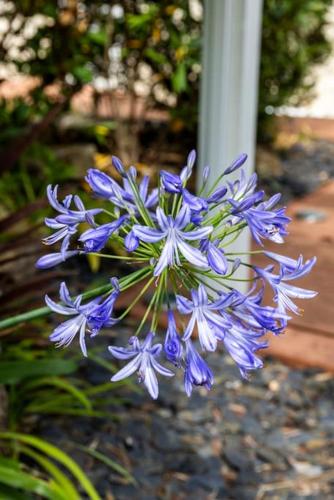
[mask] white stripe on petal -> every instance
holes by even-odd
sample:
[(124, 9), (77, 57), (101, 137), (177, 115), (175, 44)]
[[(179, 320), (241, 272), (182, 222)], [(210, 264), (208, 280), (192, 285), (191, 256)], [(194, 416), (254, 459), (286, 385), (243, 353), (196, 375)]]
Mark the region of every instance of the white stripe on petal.
[(186, 232), (182, 232), (181, 235), (183, 239), (194, 241), (194, 240), (198, 240), (206, 238), (213, 230), (213, 226), (208, 226), (202, 228), (196, 229), (192, 231)]
[(177, 241), (177, 245), (180, 251), (186, 260), (187, 260), (195, 266), (202, 268), (206, 268), (208, 267), (208, 263), (206, 257), (197, 249), (191, 246), (183, 241), (179, 238)]
[(143, 372), (144, 379), (144, 383), (148, 391), (153, 399), (157, 399), (159, 390), (158, 389), (158, 381), (155, 373), (152, 367), (151, 367), (149, 363), (145, 370), (144, 374)]
[(111, 381), (115, 382), (123, 379), (131, 375), (135, 372), (136, 372), (140, 365), (142, 355), (140, 352), (135, 358), (126, 365), (111, 378)]
[(281, 283), (279, 286), (286, 295), (293, 298), (297, 298), (304, 299), (311, 298), (315, 297), (318, 293), (318, 292), (311, 290), (305, 289), (298, 287), (285, 283)]
[(45, 301), (48, 307), (54, 311), (55, 312), (62, 315), (74, 315), (79, 313), (73, 308), (66, 306), (64, 306), (55, 302), (50, 298), (49, 298), (47, 294), (45, 297)]
[(172, 239), (168, 239), (166, 242), (164, 247), (157, 264), (154, 270), (154, 276), (156, 276), (160, 275), (163, 270), (169, 265), (173, 265), (174, 261), (175, 245)]
[(115, 358), (124, 360), (133, 357), (137, 354), (137, 350), (132, 350), (128, 348), (113, 346), (108, 346), (109, 351)]
[(191, 336), (195, 325), (196, 319), (196, 313), (194, 312), (191, 317), (186, 328), (184, 333), (183, 338), (184, 341), (189, 339)]
[(152, 243), (154, 243), (160, 241), (165, 235), (165, 233), (160, 231), (157, 229), (151, 228), (146, 226), (134, 225), (133, 228), (133, 233), (141, 240), (145, 242)]
[(86, 321), (85, 319), (82, 323), (80, 330), (80, 334), (79, 341), (82, 352), (85, 357), (87, 357), (87, 350), (85, 340)]
[(210, 327), (202, 312), (199, 311), (197, 320), (198, 332), (200, 343), (203, 350), (211, 351), (215, 351), (217, 346), (217, 340), (214, 333)]
[(151, 357), (151, 362), (153, 367), (156, 371), (162, 375), (170, 377), (174, 376), (174, 373), (170, 370), (162, 365), (152, 356)]

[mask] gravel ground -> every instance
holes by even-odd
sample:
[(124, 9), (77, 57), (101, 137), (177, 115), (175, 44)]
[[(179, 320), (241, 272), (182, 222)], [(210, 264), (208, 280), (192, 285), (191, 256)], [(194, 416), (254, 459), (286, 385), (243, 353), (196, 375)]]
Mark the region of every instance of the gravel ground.
[(282, 193), (282, 201), (285, 204), (297, 197), (305, 195), (312, 192), (329, 179), (334, 178), (334, 143), (323, 140), (316, 140), (308, 142), (297, 143), (290, 148), (279, 153), (272, 151), (266, 156), (262, 157), (264, 164), (259, 170), (260, 182), (261, 187), (269, 194)]
[[(293, 370), (268, 358), (265, 368), (254, 375), (250, 382), (241, 381), (235, 367), (228, 358), (220, 354), (210, 356), (210, 363), (217, 377), (215, 387), (208, 393), (203, 389), (195, 390), (190, 400), (184, 395), (181, 378), (161, 382), (158, 402), (151, 401), (146, 392), (132, 393), (127, 389), (116, 389), (127, 399), (125, 405), (110, 408), (110, 414), (119, 420), (81, 418), (74, 421), (69, 417), (44, 417), (39, 423), (38, 430), (43, 436), (69, 452), (83, 467), (92, 479), (104, 500), (197, 499), (234, 499), (239, 500), (260, 499), (334, 499), (334, 400), (334, 376), (312, 370)], [(136, 484), (130, 484), (100, 462), (74, 449), (73, 443), (90, 446), (102, 452), (127, 468), (136, 480)], [(103, 368), (86, 365), (83, 375), (95, 383), (105, 382), (110, 376)]]

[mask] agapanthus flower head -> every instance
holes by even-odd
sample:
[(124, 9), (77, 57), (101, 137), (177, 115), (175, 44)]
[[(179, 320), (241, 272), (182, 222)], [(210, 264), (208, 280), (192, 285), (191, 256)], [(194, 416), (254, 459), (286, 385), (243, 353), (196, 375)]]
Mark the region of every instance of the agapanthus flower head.
[[(87, 355), (85, 336), (94, 337), (104, 329), (112, 327), (127, 316), (136, 302), (152, 291), (148, 308), (134, 335), (130, 335), (128, 347), (110, 346), (109, 351), (116, 359), (128, 362), (112, 377), (112, 381), (121, 380), (137, 372), (139, 381), (143, 383), (153, 398), (158, 396), (158, 374), (170, 377), (178, 370), (183, 373), (185, 393), (190, 396), (196, 385), (211, 389), (214, 375), (202, 355), (221, 349), (230, 355), (244, 378), (263, 365), (258, 353), (268, 345), (267, 332), (278, 335), (284, 331), (292, 313), (301, 314), (295, 299), (312, 298), (317, 293), (290, 283), (307, 275), (315, 264), (315, 258), (305, 261), (301, 255), (296, 259), (279, 254), (266, 247), (267, 242), (284, 244), (290, 219), (280, 205), (280, 194), (267, 199), (264, 192), (257, 189), (257, 175), (247, 176), (243, 167), (248, 155), (242, 154), (210, 184), (210, 167), (204, 167), (203, 184), (198, 194), (190, 192), (188, 181), (193, 172), (196, 156), (192, 150), (178, 174), (162, 170), (159, 177), (158, 186), (150, 191), (148, 176), (140, 178), (134, 166), (126, 168), (118, 157), (113, 157), (113, 165), (121, 178), (120, 183), (107, 174), (95, 168), (89, 169), (86, 178), (98, 206), (86, 209), (78, 195), (69, 195), (60, 203), (57, 197), (57, 188), (48, 187), (47, 194), (56, 216), (45, 220), (47, 226), (56, 232), (42, 240), (48, 245), (61, 244), (59, 249), (40, 258), (36, 264), (39, 269), (47, 269), (76, 256), (99, 255), (103, 258), (122, 260), (130, 265), (130, 272), (119, 280), (113, 279), (105, 286), (89, 293), (90, 300), (84, 301), (84, 294), (72, 299), (64, 282), (60, 287), (60, 304), (46, 296), (46, 304), (55, 312), (70, 318), (54, 329), (49, 339), (61, 346), (67, 346), (78, 336), (83, 355)], [(244, 247), (231, 253), (230, 244), (247, 228), (270, 265), (255, 266), (246, 259)], [(119, 317), (113, 312), (119, 295), (140, 282), (142, 289)], [(249, 291), (240, 291), (238, 269), (245, 266), (249, 271)], [(159, 320), (167, 309), (168, 326), (160, 333)], [(151, 322), (150, 332), (142, 339), (145, 318)], [(272, 291), (272, 300), (266, 301), (265, 288)], [(163, 364), (163, 358), (173, 371)], [(228, 177), (233, 172), (233, 181)]]

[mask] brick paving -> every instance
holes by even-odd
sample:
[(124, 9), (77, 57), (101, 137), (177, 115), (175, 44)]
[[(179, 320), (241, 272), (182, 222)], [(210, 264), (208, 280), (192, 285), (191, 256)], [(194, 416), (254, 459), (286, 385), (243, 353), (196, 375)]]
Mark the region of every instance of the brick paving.
[[(333, 305), (334, 285), (334, 184), (332, 180), (311, 194), (290, 204), (287, 211), (293, 219), (290, 225), (290, 233), (284, 246), (284, 253), (289, 256), (297, 258), (300, 253), (306, 258), (317, 256), (317, 263), (310, 275), (300, 280), (300, 286), (318, 291), (319, 295), (314, 299), (307, 301), (303, 301), (304, 312), (301, 316), (293, 318), (284, 339), (280, 337), (271, 338), (268, 353), (296, 366), (311, 366), (318, 367), (334, 372), (334, 309)], [(316, 222), (301, 218), (303, 214), (313, 210), (323, 219)], [(280, 249), (274, 244), (270, 244), (267, 249), (279, 253)], [(262, 263), (261, 259), (257, 256), (253, 259), (257, 264)]]

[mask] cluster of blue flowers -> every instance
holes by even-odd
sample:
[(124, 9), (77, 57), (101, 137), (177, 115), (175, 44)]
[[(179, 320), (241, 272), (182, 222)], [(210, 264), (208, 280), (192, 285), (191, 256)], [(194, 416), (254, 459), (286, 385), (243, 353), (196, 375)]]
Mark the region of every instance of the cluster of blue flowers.
[[(123, 368), (112, 377), (112, 381), (117, 381), (136, 373), (154, 399), (158, 397), (158, 382), (156, 373), (168, 377), (173, 376), (176, 368), (183, 371), (185, 392), (190, 396), (195, 385), (210, 389), (213, 383), (213, 374), (201, 353), (208, 351), (215, 351), (220, 343), (232, 357), (244, 378), (252, 371), (263, 366), (256, 352), (268, 345), (263, 339), (266, 333), (280, 334), (286, 328), (290, 312), (300, 314), (294, 299), (313, 298), (317, 292), (294, 286), (290, 282), (309, 273), (315, 263), (315, 257), (304, 263), (302, 255), (297, 260), (264, 250), (264, 240), (283, 243), (289, 221), (284, 208), (276, 208), (281, 196), (277, 195), (265, 200), (263, 191), (256, 191), (257, 180), (256, 173), (247, 179), (242, 167), (247, 157), (244, 153), (220, 175), (213, 186), (209, 186), (209, 168), (204, 169), (202, 187), (197, 197), (186, 188), (196, 157), (193, 150), (179, 176), (161, 170), (158, 188), (148, 191), (149, 178), (145, 176), (138, 183), (136, 170), (133, 166), (126, 170), (118, 158), (113, 157), (113, 165), (122, 178), (122, 185), (105, 173), (95, 169), (89, 169), (86, 179), (94, 196), (109, 202), (101, 208), (87, 209), (78, 196), (67, 196), (62, 203), (57, 198), (57, 188), (48, 187), (47, 193), (50, 204), (58, 213), (55, 218), (46, 218), (46, 225), (56, 232), (43, 240), (47, 246), (61, 241), (60, 251), (43, 256), (36, 264), (39, 269), (49, 268), (77, 255), (95, 254), (107, 258), (122, 258), (137, 268), (119, 281), (115, 276), (106, 287), (106, 293), (82, 304), (82, 295), (72, 300), (65, 282), (60, 285), (60, 304), (46, 296), (46, 302), (50, 309), (69, 318), (55, 329), (49, 338), (59, 346), (68, 346), (77, 335), (82, 352), (87, 357), (85, 336), (95, 337), (103, 328), (115, 325), (128, 314), (133, 306), (151, 287), (153, 294), (145, 315), (134, 335), (128, 341), (128, 347), (110, 346), (109, 351), (116, 358), (127, 362)], [(255, 252), (265, 254), (272, 263), (263, 269), (242, 259), (246, 252), (229, 252), (229, 247), (247, 227), (261, 249)], [(141, 282), (142, 290), (121, 316), (115, 318), (113, 310), (119, 294)], [(239, 280), (238, 269), (243, 266), (248, 268), (250, 288), (245, 294), (232, 285)], [(160, 315), (167, 312), (168, 326), (162, 343), (154, 343)], [(266, 284), (273, 290), (273, 305), (262, 305)], [(237, 181), (222, 183), (224, 177), (239, 169), (241, 173)], [(116, 256), (110, 252), (110, 240), (121, 250)], [(144, 339), (138, 338), (149, 321), (151, 325)], [(109, 218), (108, 222), (98, 223), (98, 218)], [(161, 365), (162, 358), (170, 367)], [(80, 232), (84, 222), (85, 230)], [(197, 347), (197, 337), (201, 352)]]

